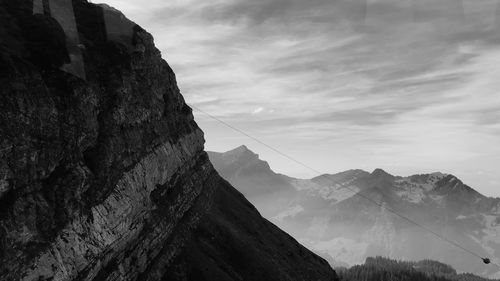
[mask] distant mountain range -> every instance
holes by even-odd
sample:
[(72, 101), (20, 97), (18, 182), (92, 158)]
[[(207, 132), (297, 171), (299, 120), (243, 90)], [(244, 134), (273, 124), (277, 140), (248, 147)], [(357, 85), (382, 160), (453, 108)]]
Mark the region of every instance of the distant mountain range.
[[(409, 260), (434, 259), (450, 264), (461, 272), (469, 272), (493, 278), (500, 278), (500, 269), (496, 264), (500, 264), (500, 199), (486, 197), (465, 184), (455, 176), (438, 172), (406, 177), (394, 176), (380, 169), (369, 172), (361, 170), (351, 170), (335, 174), (325, 175), (310, 179), (298, 179), (273, 172), (268, 163), (244, 146), (224, 153), (209, 152), (210, 159), (217, 171), (251, 201), (264, 216), (326, 259), (334, 266), (350, 266), (361, 263), (369, 256), (381, 256)], [(478, 258), (438, 238), (429, 232), (392, 213), (388, 209), (396, 212), (482, 256), (491, 258), (492, 264), (486, 265)]]

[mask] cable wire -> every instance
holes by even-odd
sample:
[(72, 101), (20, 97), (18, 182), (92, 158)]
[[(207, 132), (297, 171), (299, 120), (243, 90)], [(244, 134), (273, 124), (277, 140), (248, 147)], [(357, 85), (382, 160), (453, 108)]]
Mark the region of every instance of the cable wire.
[(462, 250), (480, 259), (484, 262), (489, 259), (485, 258), (474, 252), (464, 247), (458, 243), (445, 237), (429, 228), (392, 209), (353, 189), (348, 186), (344, 186), (339, 182), (334, 179), (329, 175), (321, 172), (314, 168), (290, 156), (268, 144), (255, 137), (236, 127), (224, 121), (219, 118), (208, 113), (196, 107), (197, 106), (189, 105), (194, 109), (199, 112), (218, 122), (235, 131), (249, 138), (273, 151), (287, 159), (316, 173), (330, 181), (331, 183), (340, 185), (349, 190), (356, 196), (361, 197), (390, 212), (405, 220), (418, 227), (430, 233), (439, 239), (443, 240), (449, 244)]

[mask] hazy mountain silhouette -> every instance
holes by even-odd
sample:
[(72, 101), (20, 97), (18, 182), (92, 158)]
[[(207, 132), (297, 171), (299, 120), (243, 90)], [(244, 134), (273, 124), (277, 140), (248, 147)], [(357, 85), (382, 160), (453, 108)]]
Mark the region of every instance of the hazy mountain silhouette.
[[(267, 163), (259, 159), (255, 153), (241, 147), (235, 150), (224, 153), (209, 152), (210, 159), (222, 176), (242, 192), (259, 210), (266, 217), (325, 258), (334, 266), (342, 265), (346, 266), (362, 263), (367, 257), (379, 255), (408, 260), (432, 259), (445, 262), (464, 272), (472, 272), (483, 276), (500, 277), (500, 269), (495, 265), (485, 265), (476, 257), (439, 239), (434, 235), (387, 210), (393, 210), (480, 255), (491, 257), (493, 264), (500, 262), (500, 239), (497, 235), (500, 230), (500, 199), (486, 197), (465, 184), (455, 176), (438, 172), (434, 173), (405, 177), (395, 176), (381, 169), (377, 169), (370, 173), (362, 170), (351, 170), (335, 174), (321, 176), (310, 179), (298, 179), (273, 172)], [(250, 161), (242, 155), (253, 155)]]

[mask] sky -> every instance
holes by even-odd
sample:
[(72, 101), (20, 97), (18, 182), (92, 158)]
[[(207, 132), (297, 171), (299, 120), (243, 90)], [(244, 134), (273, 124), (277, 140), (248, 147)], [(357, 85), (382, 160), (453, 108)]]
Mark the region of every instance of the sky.
[[(370, 170), (381, 168), (394, 175), (407, 175), (439, 171), (453, 174), (485, 195), (500, 197), (500, 47), (500, 0), (207, 0), (103, 0), (152, 33), (157, 46), (176, 74), (179, 87), (188, 104), (200, 109), (242, 130), (266, 143), (324, 173), (332, 173), (355, 168)], [(226, 151), (244, 144), (269, 163), (274, 171), (297, 177), (308, 178), (315, 174), (195, 110), (195, 119), (205, 133), (206, 150)]]

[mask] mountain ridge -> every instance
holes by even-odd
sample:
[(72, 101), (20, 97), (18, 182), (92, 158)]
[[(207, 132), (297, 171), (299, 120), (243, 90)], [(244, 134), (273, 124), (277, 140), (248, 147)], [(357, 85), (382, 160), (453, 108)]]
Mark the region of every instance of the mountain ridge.
[[(322, 175), (311, 179), (299, 179), (275, 173), (271, 170), (264, 172), (287, 182), (290, 187), (285, 194), (289, 200), (278, 201), (271, 195), (274, 189), (273, 180), (256, 181), (260, 174), (257, 170), (253, 176), (239, 176), (232, 174), (225, 178), (240, 190), (252, 190), (252, 182), (259, 182), (259, 196), (246, 191), (247, 198), (256, 205), (263, 215), (324, 257), (333, 265), (359, 263), (369, 256), (384, 255), (416, 260), (428, 258), (444, 261), (463, 271), (467, 271), (490, 277), (500, 277), (500, 270), (485, 266), (480, 260), (474, 264), (468, 261), (469, 254), (457, 249), (423, 229), (386, 210), (388, 209), (397, 213), (429, 228), (453, 241), (458, 241), (466, 247), (482, 256), (491, 257), (494, 262), (500, 262), (500, 240), (495, 235), (500, 229), (500, 225), (496, 223), (500, 216), (500, 198), (486, 197), (464, 183), (454, 175), (438, 172), (405, 176), (395, 176), (381, 169), (374, 169), (371, 173), (357, 168), (339, 173)], [(266, 205), (259, 199), (267, 194), (267, 202), (275, 202), (272, 210), (259, 208)], [(427, 243), (432, 246), (420, 247), (416, 246)], [(222, 167), (225, 163), (217, 163), (215, 167)], [(218, 160), (210, 157), (212, 163)], [(244, 189), (240, 183), (245, 182)]]
[(204, 149), (204, 136), (179, 90), (175, 75), (154, 44), (153, 36), (114, 9), (101, 7), (84, 0), (0, 0), (0, 281), (35, 281), (46, 280), (69, 281), (150, 281), (269, 280), (296, 281), (313, 280), (336, 281), (336, 274), (327, 262), (301, 245), (297, 241), (260, 215), (256, 208), (216, 172)]
[[(500, 199), (500, 197), (488, 196), (482, 194), (464, 183), (455, 175), (437, 171), (425, 173), (420, 173), (404, 176), (394, 175), (381, 168), (376, 168), (371, 172), (361, 169), (351, 169), (334, 173), (327, 173), (308, 179), (291, 177), (284, 174), (274, 172), (267, 161), (260, 159), (259, 155), (251, 150), (246, 145), (242, 145), (233, 149), (224, 152), (206, 151), (213, 157), (218, 157), (218, 155), (232, 155), (236, 159), (241, 159), (239, 158), (242, 154), (247, 155), (252, 155), (252, 159), (265, 164), (269, 170), (271, 172), (277, 175), (300, 180), (309, 180), (317, 182), (323, 182), (327, 181), (332, 184), (338, 184), (337, 180), (329, 179), (329, 177), (337, 178), (338, 177), (347, 177), (352, 174), (363, 175), (371, 175), (378, 178), (387, 179), (404, 179), (408, 178), (413, 181), (417, 182), (423, 178), (436, 177), (441, 178), (436, 191), (451, 191), (456, 192), (454, 188), (459, 187), (464, 191), (479, 195), (485, 198), (496, 199)], [(222, 162), (215, 160), (217, 164)]]

